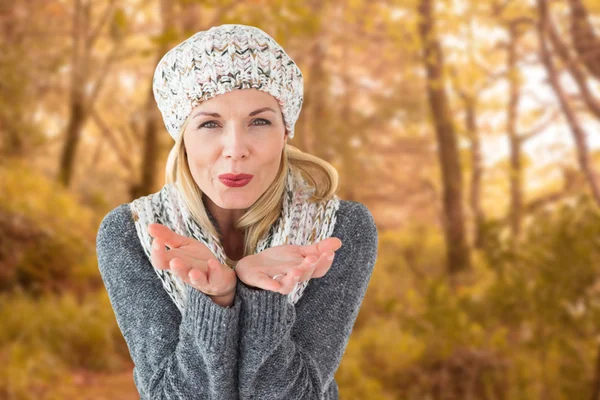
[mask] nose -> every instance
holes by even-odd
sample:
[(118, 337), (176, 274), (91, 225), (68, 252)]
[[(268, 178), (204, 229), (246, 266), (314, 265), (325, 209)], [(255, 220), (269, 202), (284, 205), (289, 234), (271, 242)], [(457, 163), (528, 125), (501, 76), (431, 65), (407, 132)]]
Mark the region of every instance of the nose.
[(235, 160), (245, 158), (247, 158), (249, 153), (249, 149), (246, 142), (247, 138), (245, 132), (243, 128), (239, 127), (234, 124), (229, 127), (226, 131), (223, 136), (223, 156), (226, 158), (230, 158)]

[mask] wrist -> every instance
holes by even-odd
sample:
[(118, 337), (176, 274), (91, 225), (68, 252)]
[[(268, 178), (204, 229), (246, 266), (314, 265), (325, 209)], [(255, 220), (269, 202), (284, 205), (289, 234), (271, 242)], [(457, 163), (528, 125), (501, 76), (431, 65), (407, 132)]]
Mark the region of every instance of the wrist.
[(231, 291), (223, 294), (215, 295), (209, 295), (209, 297), (214, 298), (224, 298), (233, 296), (235, 293), (235, 288)]
[(234, 269), (238, 278), (239, 282), (249, 288), (257, 290), (262, 290), (261, 288), (255, 287), (248, 284), (241, 279), (239, 273), (243, 270), (244, 266), (244, 261), (251, 256), (246, 256), (239, 260), (235, 266)]
[(235, 290), (232, 292), (227, 294), (215, 296), (209, 296), (210, 299), (215, 303), (223, 307), (228, 307), (232, 305), (235, 297)]
[(235, 295), (236, 290), (236, 286), (234, 286), (229, 292), (217, 295), (209, 295), (208, 297), (215, 303), (224, 307), (230, 306), (234, 303), (233, 302)]

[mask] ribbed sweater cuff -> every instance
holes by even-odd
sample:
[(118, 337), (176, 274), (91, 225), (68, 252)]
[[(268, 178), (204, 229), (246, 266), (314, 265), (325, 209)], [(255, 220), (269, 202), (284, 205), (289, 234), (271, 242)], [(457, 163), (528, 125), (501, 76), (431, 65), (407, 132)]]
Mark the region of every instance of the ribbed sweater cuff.
[(276, 337), (282, 332), (286, 330), (294, 323), (296, 316), (294, 306), (288, 302), (288, 296), (273, 291), (251, 288), (240, 281), (238, 281), (236, 292), (240, 297), (243, 309), (241, 318), (242, 330), (245, 332), (252, 332), (251, 337), (263, 338), (268, 339), (274, 336)]
[(241, 302), (237, 293), (234, 299), (234, 303), (228, 307), (224, 307), (217, 304), (207, 295), (191, 286), (187, 284), (187, 304), (184, 310), (182, 322), (195, 339), (207, 349), (212, 349), (218, 351), (223, 348), (233, 345), (237, 340), (237, 336), (241, 306)]

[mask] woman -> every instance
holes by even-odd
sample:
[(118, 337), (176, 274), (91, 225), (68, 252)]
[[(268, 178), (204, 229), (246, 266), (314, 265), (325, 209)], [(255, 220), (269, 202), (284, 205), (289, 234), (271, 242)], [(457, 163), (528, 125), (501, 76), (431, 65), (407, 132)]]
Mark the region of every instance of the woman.
[(227, 24), (197, 33), (166, 53), (155, 70), (153, 92), (166, 126), (175, 143), (167, 162), (166, 185), (158, 192), (116, 207), (103, 218), (97, 237), (98, 266), (119, 325), (135, 365), (132, 376), (142, 399), (338, 399), (338, 387), (334, 378), (362, 303), (377, 255), (378, 235), (371, 213), (362, 203), (340, 200), (335, 194), (338, 183), (336, 170), (325, 161), (302, 152), (287, 143), (294, 135), (294, 128), (303, 100), (303, 81), (301, 71), (278, 44), (262, 30), (251, 26)]

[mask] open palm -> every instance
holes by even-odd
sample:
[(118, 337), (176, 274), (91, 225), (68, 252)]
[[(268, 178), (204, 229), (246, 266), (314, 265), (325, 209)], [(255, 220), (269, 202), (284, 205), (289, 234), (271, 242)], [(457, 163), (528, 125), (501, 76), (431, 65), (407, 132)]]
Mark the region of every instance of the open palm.
[[(222, 296), (232, 293), (235, 289), (237, 281), (236, 273), (228, 266), (220, 264), (208, 247), (196, 239), (180, 235), (163, 225), (156, 223), (148, 225), (148, 232), (154, 238), (151, 255), (151, 260), (154, 267), (163, 270), (169, 270), (190, 285), (210, 296)], [(169, 251), (165, 249), (165, 245), (169, 247)]]
[[(240, 280), (251, 287), (274, 291), (284, 294), (290, 293), (297, 282), (324, 276), (331, 266), (335, 255), (335, 251), (341, 247), (342, 243), (340, 239), (335, 237), (331, 237), (310, 245), (283, 245), (271, 247), (260, 252), (243, 258), (238, 262), (235, 272)], [(281, 279), (276, 281), (273, 277), (281, 274), (286, 275)]]

